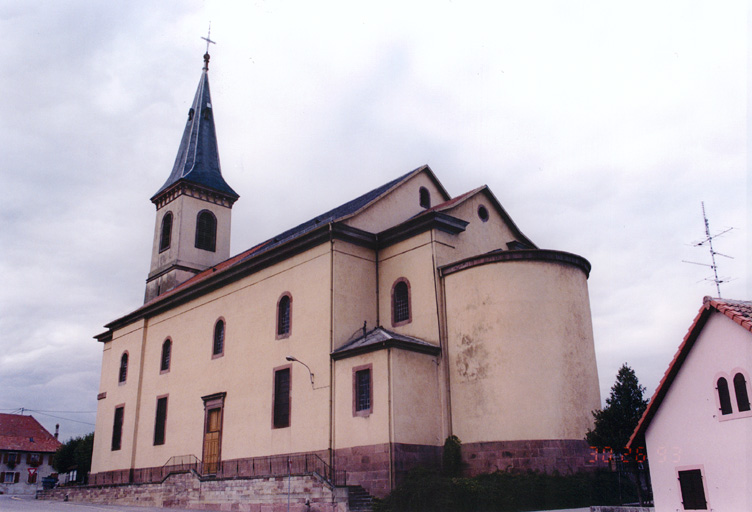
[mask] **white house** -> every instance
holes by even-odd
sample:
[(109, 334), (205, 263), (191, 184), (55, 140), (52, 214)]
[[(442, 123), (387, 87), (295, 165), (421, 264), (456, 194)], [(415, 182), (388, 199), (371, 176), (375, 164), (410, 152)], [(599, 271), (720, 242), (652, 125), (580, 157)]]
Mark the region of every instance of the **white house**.
[(688, 510), (752, 511), (752, 411), (750, 405), (750, 373), (752, 369), (752, 302), (705, 298), (703, 305), (685, 337), (630, 440), (629, 447), (636, 452), (642, 445), (647, 448), (656, 512)]

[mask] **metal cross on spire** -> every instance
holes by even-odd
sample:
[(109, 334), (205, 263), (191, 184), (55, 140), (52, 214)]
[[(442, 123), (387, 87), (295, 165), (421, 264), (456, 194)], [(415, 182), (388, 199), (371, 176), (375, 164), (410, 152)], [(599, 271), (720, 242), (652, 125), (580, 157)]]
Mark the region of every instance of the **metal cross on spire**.
[(207, 35), (207, 37), (203, 37), (203, 36), (200, 38), (206, 41), (206, 52), (203, 57), (204, 59), (205, 65), (203, 69), (207, 71), (208, 71), (208, 66), (210, 58), (209, 51), (209, 44), (215, 44), (217, 43), (210, 39), (210, 33), (211, 25), (209, 22), (209, 27)]

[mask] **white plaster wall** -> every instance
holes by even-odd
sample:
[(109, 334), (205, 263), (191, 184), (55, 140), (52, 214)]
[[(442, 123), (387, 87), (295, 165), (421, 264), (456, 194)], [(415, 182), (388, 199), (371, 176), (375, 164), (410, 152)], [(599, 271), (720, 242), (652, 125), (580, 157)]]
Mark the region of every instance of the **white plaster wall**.
[[(656, 512), (683, 510), (677, 472), (681, 468), (702, 467), (709, 510), (733, 512), (752, 510), (752, 416), (720, 421), (715, 384), (717, 373), (724, 372), (733, 376), (732, 372), (736, 367), (752, 372), (752, 334), (720, 313), (715, 312), (711, 315), (676, 377), (646, 433), (646, 442), (656, 508)], [(732, 405), (736, 408), (731, 382)]]

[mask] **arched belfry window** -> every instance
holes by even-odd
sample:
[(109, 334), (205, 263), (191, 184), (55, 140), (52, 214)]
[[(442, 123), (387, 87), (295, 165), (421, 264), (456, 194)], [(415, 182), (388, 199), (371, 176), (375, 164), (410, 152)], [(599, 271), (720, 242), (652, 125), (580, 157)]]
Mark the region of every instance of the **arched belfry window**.
[(419, 203), (421, 207), (426, 209), (431, 207), (431, 200), (430, 193), (428, 189), (424, 187), (420, 187), (419, 192)]
[(399, 278), (394, 284), (392, 290), (392, 326), (398, 326), (411, 322), (410, 291), (409, 282), (404, 278)]
[(717, 381), (717, 390), (719, 398), (720, 409), (722, 415), (727, 415), (733, 412), (730, 398), (728, 381), (724, 377), (720, 377)]
[(171, 235), (173, 220), (173, 216), (171, 212), (167, 212), (164, 216), (162, 220), (160, 236), (159, 248), (159, 252), (162, 252), (170, 247), (171, 243)]
[(127, 377), (128, 359), (128, 353), (124, 352), (121, 357), (119, 370), (118, 377), (118, 383), (124, 383)]
[(740, 372), (734, 376), (733, 380), (738, 410), (740, 412), (750, 411), (750, 403), (745, 376)]
[(277, 306), (277, 317), (276, 338), (278, 339), (290, 336), (291, 330), (291, 322), (292, 318), (291, 314), (292, 298), (289, 293), (285, 293), (279, 298)]
[(198, 213), (197, 219), (196, 232), (195, 247), (201, 249), (214, 252), (216, 247), (216, 242), (217, 220), (213, 213), (207, 210), (204, 210)]
[(213, 348), (212, 353), (213, 357), (217, 357), (223, 355), (224, 350), (225, 332), (225, 324), (224, 320), (220, 319), (215, 324), (213, 340)]
[(169, 371), (170, 367), (171, 357), (171, 349), (172, 343), (169, 338), (163, 342), (161, 355), (160, 362), (160, 372), (165, 372)]

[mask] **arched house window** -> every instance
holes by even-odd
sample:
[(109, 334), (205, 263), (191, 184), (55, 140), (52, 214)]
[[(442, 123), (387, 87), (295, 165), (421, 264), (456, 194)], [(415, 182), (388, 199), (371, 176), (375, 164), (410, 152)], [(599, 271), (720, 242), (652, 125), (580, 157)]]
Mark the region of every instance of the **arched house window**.
[(160, 361), (160, 373), (164, 373), (168, 372), (170, 368), (171, 356), (171, 350), (172, 342), (169, 337), (163, 342)]
[(279, 299), (277, 304), (276, 327), (276, 339), (280, 339), (289, 337), (291, 333), (292, 307), (292, 297), (289, 292), (285, 292)]
[(410, 289), (409, 281), (404, 278), (400, 278), (393, 284), (391, 297), (392, 301), (392, 327), (400, 326), (411, 322), (411, 312)]
[(743, 412), (750, 411), (750, 403), (747, 385), (747, 381), (743, 373), (739, 372), (734, 375), (733, 381), (735, 394), (737, 405), (738, 412)]
[(128, 358), (128, 352), (124, 352), (121, 357), (119, 370), (118, 377), (118, 383), (125, 383), (127, 378)]
[(173, 215), (171, 212), (167, 212), (162, 219), (161, 229), (160, 233), (159, 252), (163, 252), (169, 248), (171, 244), (171, 235), (173, 220)]
[(716, 387), (718, 395), (719, 401), (719, 408), (722, 415), (727, 415), (733, 412), (730, 398), (728, 382), (726, 378), (721, 377), (716, 380)]
[(208, 210), (203, 210), (198, 213), (197, 219), (196, 230), (195, 247), (201, 249), (214, 252), (216, 248), (216, 242), (217, 220), (213, 213)]
[(225, 332), (225, 323), (223, 319), (218, 319), (215, 325), (213, 339), (212, 358), (216, 358), (222, 356), (224, 352)]

